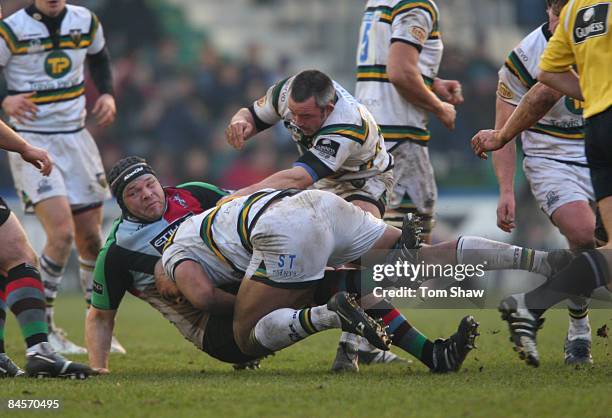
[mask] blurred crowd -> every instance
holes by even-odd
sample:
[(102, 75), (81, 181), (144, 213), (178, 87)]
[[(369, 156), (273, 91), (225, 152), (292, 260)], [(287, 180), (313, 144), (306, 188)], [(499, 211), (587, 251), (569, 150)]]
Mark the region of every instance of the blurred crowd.
[[(225, 188), (237, 188), (256, 182), (280, 168), (289, 167), (298, 153), (283, 129), (278, 127), (261, 134), (240, 153), (226, 145), (223, 130), (235, 111), (261, 96), (269, 85), (301, 69), (293, 68), (290, 57), (284, 57), (271, 67), (262, 65), (260, 46), (255, 42), (247, 46), (244, 53), (232, 57), (215, 49), (205, 33), (187, 31), (185, 20), (179, 17), (169, 22), (161, 1), (133, 0), (90, 0), (70, 2), (85, 5), (96, 11), (102, 21), (113, 61), (118, 117), (112, 128), (100, 130), (92, 122), (88, 126), (97, 142), (107, 169), (122, 156), (133, 154), (145, 156), (158, 171), (165, 184), (198, 179), (213, 182)], [(432, 132), (431, 151), (440, 187), (495, 187), (495, 181), (489, 164), (476, 164), (468, 145), (469, 139), (479, 129), (493, 125), (498, 63), (491, 62), (484, 53), (485, 48), (469, 51), (446, 47), (440, 77), (457, 79), (462, 82), (466, 103), (458, 107), (457, 131), (450, 133), (433, 119), (431, 126)], [(0, 156), (0, 189), (10, 190), (12, 183), (4, 152)], [(6, 13), (25, 2), (17, 0), (2, 2)], [(89, 104), (95, 101), (95, 89), (89, 81), (87, 91)]]

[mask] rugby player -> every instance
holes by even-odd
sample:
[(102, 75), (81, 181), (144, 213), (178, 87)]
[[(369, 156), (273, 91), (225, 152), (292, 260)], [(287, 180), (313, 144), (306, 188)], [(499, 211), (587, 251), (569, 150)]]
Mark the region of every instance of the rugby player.
[(443, 46), (440, 33), (440, 13), (435, 1), (369, 0), (366, 4), (362, 20), (357, 51), (357, 79), (355, 97), (368, 108), (378, 123), (384, 137), (385, 147), (394, 157), (394, 185), (385, 220), (399, 227), (405, 213), (416, 213), (423, 221), (423, 240), (429, 244), (437, 195), (437, 189), (427, 146), (430, 136), (428, 128), (428, 113), (434, 114), (449, 130), (454, 129), (456, 114), (454, 105), (462, 103), (461, 84), (455, 80), (444, 80), (437, 77), (443, 51)]
[(232, 118), (225, 132), (227, 140), (234, 148), (241, 149), (249, 138), (281, 121), (290, 132), (302, 154), (292, 168), (278, 172), (255, 184), (237, 191), (233, 196), (244, 196), (265, 188), (283, 189), (288, 188), (305, 189), (309, 187), (332, 192), (379, 218), (384, 214), (387, 196), (393, 181), (392, 171), (393, 159), (385, 150), (384, 143), (375, 120), (365, 107), (357, 102), (344, 88), (320, 71), (308, 70), (281, 81), (269, 88), (266, 94), (247, 108), (240, 109)]
[[(164, 251), (162, 259), (167, 276), (175, 282), (183, 295), (194, 303), (203, 303), (211, 309), (227, 309), (235, 303), (234, 320), (235, 337), (242, 351), (256, 356), (279, 350), (322, 330), (341, 327), (348, 328), (340, 321), (336, 313), (338, 295), (327, 294), (330, 303), (312, 308), (298, 309), (312, 302), (313, 295), (324, 283), (325, 265), (333, 267), (353, 262), (362, 256), (378, 258), (375, 251), (396, 249), (405, 260), (416, 261), (405, 253), (417, 247), (410, 222), (406, 222), (402, 232), (328, 192), (289, 190), (276, 191), (267, 189), (228, 201), (217, 207), (187, 220), (180, 226)], [(430, 341), (415, 328), (387, 301), (374, 298), (366, 292), (357, 291), (359, 284), (353, 282), (345, 285), (355, 293), (368, 295), (361, 299), (367, 306), (366, 313), (382, 319), (392, 337), (392, 342), (419, 359), (431, 369), (437, 371), (457, 370), (471, 346), (475, 331), (472, 319), (463, 319), (457, 334), (446, 340)], [(549, 276), (551, 268), (547, 253), (520, 248), (475, 237), (463, 237), (440, 246), (422, 248), (419, 256), (427, 262), (484, 263), (491, 269), (506, 268), (530, 269)], [(237, 281), (242, 283), (236, 299), (215, 296), (215, 287)], [(375, 338), (373, 342), (380, 348), (380, 341)], [(439, 259), (445, 253), (448, 260)]]
[[(86, 8), (66, 4), (66, 0), (35, 0), (33, 4), (0, 21), (0, 62), (8, 88), (8, 93), (2, 102), (2, 108), (9, 117), (11, 126), (31, 144), (47, 150), (55, 162), (56, 169), (46, 178), (33, 167), (25, 163), (16, 155), (11, 155), (9, 160), (15, 186), (27, 212), (35, 212), (48, 238), (40, 257), (40, 264), (47, 303), (47, 319), (50, 329), (50, 342), (60, 353), (84, 353), (85, 349), (69, 341), (62, 330), (54, 324), (53, 305), (73, 243), (75, 242), (80, 261), (79, 277), (86, 301), (90, 301), (93, 266), (101, 245), (102, 202), (110, 196), (100, 156), (94, 140), (85, 128), (85, 92), (84, 69), (87, 61), (94, 84), (100, 94), (92, 110), (99, 125), (106, 126), (113, 122), (116, 113), (109, 56), (102, 27), (97, 17)], [(116, 341), (114, 345), (117, 352), (125, 352)]]
[[(163, 282), (158, 281), (160, 290), (156, 289), (155, 267), (158, 262), (158, 277), (161, 277), (161, 254), (164, 246), (180, 224), (190, 217), (214, 206), (227, 192), (209, 184), (198, 182), (185, 183), (176, 187), (162, 188), (153, 169), (141, 157), (126, 157), (116, 163), (109, 173), (110, 186), (123, 214), (115, 223), (97, 260), (94, 275), (92, 302), (86, 321), (86, 339), (91, 367), (103, 373), (109, 373), (108, 358), (116, 314), (125, 293), (129, 292), (148, 303), (176, 327), (182, 335), (199, 349), (222, 361), (233, 363), (241, 367), (250, 367), (257, 364), (256, 358), (241, 353), (233, 339), (231, 309), (216, 315), (211, 315), (178, 295)], [(229, 286), (229, 291), (237, 292), (237, 287)]]
[[(87, 366), (72, 362), (59, 355), (48, 342), (48, 327), (45, 318), (45, 303), (43, 286), (37, 266), (37, 257), (28, 240), (26, 235), (17, 218), (10, 210), (4, 201), (0, 197), (0, 235), (5, 243), (11, 243), (0, 247), (0, 377), (13, 377), (25, 375), (32, 377), (59, 377), (84, 379), (94, 372)], [(49, 154), (44, 150), (29, 144), (2, 122), (0, 122), (0, 149), (14, 152), (26, 162), (39, 170), (42, 176), (47, 176), (51, 173), (53, 165)], [(16, 318), (27, 346), (25, 372), (14, 363), (5, 353), (4, 338), (4, 329), (7, 305)]]
[[(378, 126), (371, 114), (337, 83), (320, 71), (308, 70), (286, 79), (269, 88), (266, 94), (247, 108), (242, 108), (235, 114), (226, 130), (226, 138), (231, 145), (238, 149), (242, 148), (246, 140), (282, 120), (299, 148), (301, 155), (292, 168), (278, 172), (258, 183), (237, 191), (234, 196), (246, 195), (264, 188), (313, 188), (332, 192), (379, 218), (383, 216), (393, 181), (392, 169), (393, 159), (386, 151)], [(353, 369), (357, 367), (357, 349), (351, 346), (358, 344), (358, 338), (342, 333), (337, 357), (332, 366), (332, 370)], [(384, 363), (403, 360), (391, 352), (382, 352), (364, 343), (360, 354), (365, 364)]]
[[(526, 37), (511, 53), (499, 73), (496, 110), (496, 130), (482, 131), (476, 134), (474, 141), (487, 141), (491, 138), (506, 143), (522, 133), (524, 171), (534, 196), (551, 221), (567, 239), (571, 249), (594, 249), (595, 214), (592, 208), (595, 200), (584, 149), (584, 122), (582, 118), (582, 103), (545, 86), (536, 86), (537, 70), (541, 56), (559, 21), (559, 13), (568, 0), (547, 0), (547, 12), (549, 20)], [(516, 149), (514, 142), (492, 153), (494, 166), (500, 189), (500, 195), (497, 211), (497, 225), (506, 232), (511, 232), (515, 225), (514, 177), (515, 173)], [(592, 363), (591, 346), (591, 329), (588, 318), (588, 304), (583, 299), (569, 300), (569, 326), (564, 350), (566, 364)], [(544, 108), (548, 112), (536, 122), (525, 113), (540, 114)], [(526, 93), (534, 88), (537, 95), (527, 97)], [(518, 105), (529, 109), (516, 109), (516, 116), (512, 115)], [(521, 125), (517, 131), (517, 121)], [(509, 121), (511, 115), (515, 120)]]

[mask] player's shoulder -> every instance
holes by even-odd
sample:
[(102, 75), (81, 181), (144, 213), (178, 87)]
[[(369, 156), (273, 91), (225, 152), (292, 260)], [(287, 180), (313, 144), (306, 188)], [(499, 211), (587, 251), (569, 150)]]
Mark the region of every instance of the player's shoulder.
[(395, 0), (387, 2), (392, 10), (392, 17), (408, 12), (412, 10), (422, 10), (431, 16), (432, 20), (437, 21), (439, 16), (439, 10), (437, 4), (432, 0)]
[(338, 83), (333, 81), (336, 92), (337, 99), (334, 110), (328, 117), (323, 126), (324, 127), (331, 125), (346, 124), (361, 125), (362, 121), (362, 116), (360, 107), (362, 107), (356, 99), (345, 89)]
[(539, 57), (545, 48), (549, 38), (550, 38), (547, 26), (547, 24), (543, 24), (531, 32), (522, 39), (519, 43), (515, 49), (516, 50), (520, 49), (530, 56), (529, 58), (534, 57)]
[(88, 9), (87, 8), (82, 6), (66, 4), (67, 12), (67, 14), (70, 14), (77, 17), (87, 19), (91, 19), (93, 15), (93, 12)]
[(21, 29), (34, 22), (34, 19), (27, 13), (25, 9), (21, 9), (16, 12), (0, 20), (0, 27), (6, 28), (7, 26), (15, 32), (17, 32)]

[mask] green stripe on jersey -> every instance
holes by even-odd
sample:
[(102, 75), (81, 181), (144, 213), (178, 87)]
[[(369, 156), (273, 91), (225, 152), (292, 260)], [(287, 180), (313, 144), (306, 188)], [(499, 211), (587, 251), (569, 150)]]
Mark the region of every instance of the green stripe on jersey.
[(112, 227), (107, 240), (97, 257), (93, 275), (93, 281), (101, 286), (102, 293), (92, 292), (92, 306), (101, 309), (110, 309), (110, 300), (106, 283), (106, 275), (105, 271), (106, 257), (109, 249), (116, 241), (116, 233), (123, 219), (119, 217), (114, 223)]

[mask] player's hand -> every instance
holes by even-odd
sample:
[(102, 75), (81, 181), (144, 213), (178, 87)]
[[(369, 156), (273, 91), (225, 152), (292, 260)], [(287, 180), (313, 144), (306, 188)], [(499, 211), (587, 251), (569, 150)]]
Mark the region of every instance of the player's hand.
[(21, 158), (25, 161), (37, 167), (44, 176), (48, 176), (51, 172), (53, 165), (52, 159), (48, 153), (44, 149), (29, 145), (21, 154)]
[(102, 94), (97, 100), (92, 111), (93, 115), (96, 117), (98, 125), (102, 127), (106, 127), (114, 122), (116, 114), (116, 107), (115, 100), (113, 96), (109, 94)]
[(437, 117), (446, 128), (450, 130), (455, 130), (456, 111), (454, 105), (450, 104), (451, 103), (442, 102), (442, 106), (436, 114)]
[(253, 128), (252, 124), (244, 120), (238, 120), (230, 122), (225, 131), (226, 140), (234, 148), (239, 150), (243, 148), (246, 141), (253, 133)]
[(497, 211), (497, 225), (502, 231), (510, 233), (516, 227), (515, 222), (515, 201), (514, 197), (510, 192), (501, 194), (498, 202)]
[(23, 124), (25, 119), (26, 120), (32, 121), (36, 119), (36, 115), (38, 111), (38, 107), (31, 99), (37, 92), (31, 92), (27, 93), (23, 93), (15, 95), (10, 95), (5, 98), (2, 103), (2, 110), (9, 116), (15, 118), (18, 122)]
[(488, 159), (486, 152), (490, 151), (494, 151), (500, 149), (505, 145), (505, 141), (499, 136), (499, 131), (495, 130), (481, 130), (472, 138), (471, 143), (472, 148), (475, 154), (480, 158), (485, 160)]
[(444, 101), (453, 105), (458, 105), (464, 102), (464, 99), (462, 93), (462, 87), (460, 82), (456, 80), (447, 80), (436, 78), (432, 86), (434, 93), (440, 97)]

